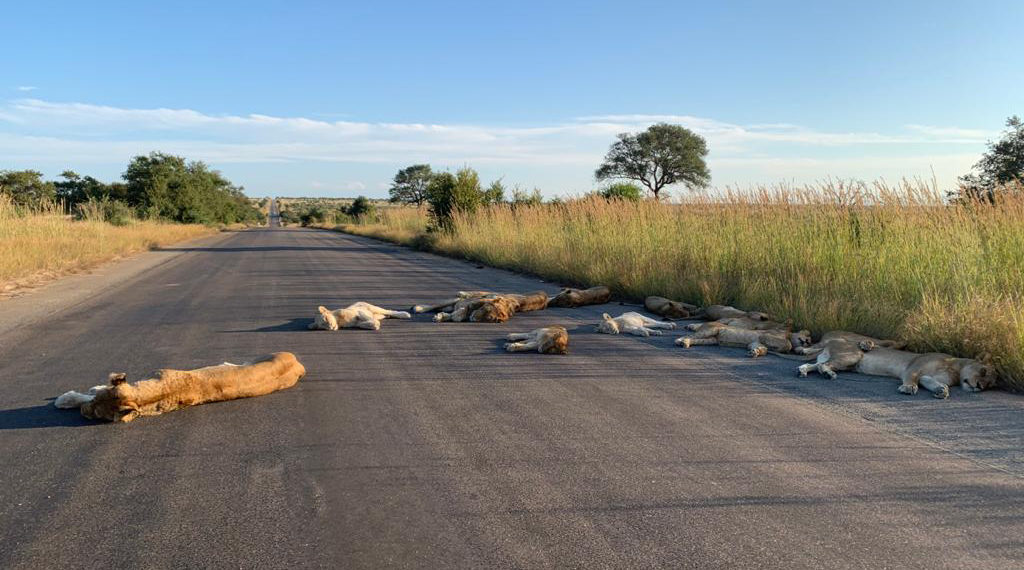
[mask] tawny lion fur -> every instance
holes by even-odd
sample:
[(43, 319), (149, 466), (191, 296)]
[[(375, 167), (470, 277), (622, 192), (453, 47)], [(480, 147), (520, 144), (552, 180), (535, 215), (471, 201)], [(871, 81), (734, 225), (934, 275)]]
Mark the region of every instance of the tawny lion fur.
[(645, 309), (650, 312), (665, 318), (676, 319), (685, 319), (698, 312), (699, 308), (696, 306), (658, 296), (648, 296), (645, 300)]
[(357, 302), (345, 308), (332, 311), (323, 306), (318, 306), (318, 314), (308, 328), (312, 330), (327, 330), (334, 331), (344, 328), (358, 328), (372, 330), (379, 330), (383, 319), (389, 318), (404, 319), (410, 319), (411, 315), (404, 311), (394, 311), (386, 309), (364, 302)]
[(123, 373), (111, 374), (109, 384), (94, 387), (86, 394), (69, 392), (58, 397), (54, 403), (57, 407), (66, 408), (78, 407), (85, 418), (122, 422), (129, 422), (140, 416), (153, 416), (194, 405), (263, 395), (294, 386), (305, 374), (305, 369), (291, 352), (278, 352), (246, 365), (223, 364), (190, 370), (161, 369), (154, 378), (128, 384)]
[(504, 345), (507, 352), (525, 352), (534, 351), (544, 354), (568, 354), (569, 336), (567, 330), (559, 325), (536, 329), (526, 333), (511, 333), (506, 337), (510, 342)]
[(575, 308), (583, 306), (601, 304), (607, 303), (611, 297), (611, 292), (609, 288), (605, 286), (597, 286), (585, 290), (570, 288), (565, 288), (558, 294), (550, 299), (549, 306), (556, 307)]
[(766, 313), (754, 311), (744, 311), (731, 306), (719, 305), (710, 305), (697, 310), (690, 316), (711, 321), (716, 321), (728, 318), (746, 317), (755, 320), (769, 320), (770, 318)]
[(663, 334), (660, 329), (674, 330), (677, 326), (673, 323), (656, 320), (636, 312), (628, 312), (614, 318), (605, 312), (602, 316), (602, 320), (596, 327), (596, 332), (610, 334), (626, 333), (646, 337), (653, 335), (659, 336)]
[(440, 311), (433, 319), (438, 322), (483, 322), (500, 323), (508, 321), (515, 313), (542, 310), (548, 306), (548, 296), (542, 290), (524, 295), (512, 293), (495, 293), (483, 291), (461, 291), (456, 298), (443, 301), (435, 305), (415, 305), (412, 310), (417, 313)]
[[(804, 330), (793, 333), (790, 326), (766, 330), (726, 325), (724, 321), (716, 321), (697, 325), (693, 328), (694, 334), (676, 339), (675, 344), (688, 348), (700, 345), (716, 345), (747, 348), (749, 355), (754, 358), (765, 355), (769, 352), (788, 353), (798, 346), (804, 346), (811, 343), (810, 331)], [(751, 324), (744, 319), (740, 324)]]
[(897, 392), (910, 395), (917, 394), (919, 385), (932, 392), (935, 397), (944, 399), (949, 397), (949, 388), (958, 384), (966, 391), (979, 391), (994, 387), (999, 379), (993, 366), (974, 359), (958, 358), (942, 353), (929, 353), (921, 354), (884, 347), (876, 347), (873, 343), (863, 341), (859, 343), (842, 339), (831, 339), (819, 354), (815, 363), (802, 364), (798, 369), (799, 375), (804, 376), (814, 370), (831, 379), (835, 379), (837, 371), (853, 370), (865, 374), (898, 378), (902, 381)]

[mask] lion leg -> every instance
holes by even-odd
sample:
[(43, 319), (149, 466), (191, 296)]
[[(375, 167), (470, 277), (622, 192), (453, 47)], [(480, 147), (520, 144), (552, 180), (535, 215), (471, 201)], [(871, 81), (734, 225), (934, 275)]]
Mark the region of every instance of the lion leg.
[(918, 386), (920, 374), (917, 372), (907, 374), (905, 372), (901, 379), (902, 383), (898, 388), (898, 392), (907, 395), (915, 395), (918, 391)]
[(687, 336), (685, 337), (681, 337), (675, 341), (675, 344), (688, 348), (693, 346), (712, 345), (718, 345), (718, 338), (701, 338), (694, 336)]
[(691, 331), (695, 331), (699, 329), (703, 323), (690, 323), (685, 326), (687, 330)]
[(530, 339), (533, 336), (532, 333), (511, 333), (506, 336), (506, 340), (513, 341), (517, 341)]
[[(640, 335), (645, 336), (661, 336), (664, 334), (658, 329), (641, 326), (639, 329), (641, 331)], [(632, 334), (637, 334), (636, 332)]]
[(507, 343), (505, 346), (506, 351), (511, 352), (527, 352), (536, 351), (539, 346), (539, 342), (534, 340), (534, 341)]
[(439, 312), (432, 318), (436, 322), (447, 322), (451, 321), (451, 313)]
[(411, 313), (404, 311), (397, 311), (382, 309), (378, 309), (374, 311), (377, 314), (381, 315), (385, 318), (404, 319), (411, 319)]
[(620, 328), (620, 332), (625, 333), (631, 334), (637, 336), (641, 336), (645, 337), (650, 336), (649, 330), (642, 326), (625, 326), (625, 325)]
[(672, 322), (651, 320), (651, 322), (645, 322), (645, 326), (649, 328), (672, 330), (676, 329), (677, 325)]
[(948, 399), (949, 395), (949, 386), (946, 384), (941, 382), (930, 376), (924, 375), (919, 378), (920, 385), (932, 393), (935, 398), (944, 399)]
[(380, 320), (376, 319), (363, 319), (356, 322), (353, 328), (357, 328), (369, 330), (378, 330), (381, 328), (381, 324)]
[(415, 305), (411, 308), (413, 313), (419, 313), (441, 311), (452, 307), (462, 299), (457, 298), (449, 299), (438, 304), (432, 305)]

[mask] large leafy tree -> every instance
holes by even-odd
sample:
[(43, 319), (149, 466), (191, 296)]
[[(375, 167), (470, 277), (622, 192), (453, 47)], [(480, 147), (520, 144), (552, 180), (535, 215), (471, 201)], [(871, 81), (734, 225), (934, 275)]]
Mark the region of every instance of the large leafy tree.
[(623, 133), (618, 136), (619, 140), (612, 144), (602, 164), (595, 172), (596, 180), (619, 179), (633, 180), (643, 184), (658, 200), (660, 191), (666, 186), (681, 183), (690, 188), (704, 188), (710, 183), (710, 173), (705, 162), (708, 151), (704, 138), (681, 126), (664, 123), (659, 123), (638, 134)]
[(1000, 140), (988, 143), (988, 150), (974, 167), (975, 172), (961, 177), (959, 190), (952, 193), (954, 198), (994, 201), (1000, 186), (1017, 181), (1024, 181), (1024, 122), (1019, 116), (1012, 116), (1005, 121), (1007, 129)]
[(400, 170), (395, 176), (389, 192), (391, 202), (419, 205), (423, 204), (428, 198), (428, 188), (433, 175), (432, 170), (429, 164), (417, 164)]
[(8, 194), (14, 202), (20, 205), (35, 207), (47, 202), (53, 201), (56, 196), (56, 191), (53, 182), (44, 181), (42, 173), (34, 170), (24, 170), (20, 171), (2, 170), (0, 174), (0, 194)]

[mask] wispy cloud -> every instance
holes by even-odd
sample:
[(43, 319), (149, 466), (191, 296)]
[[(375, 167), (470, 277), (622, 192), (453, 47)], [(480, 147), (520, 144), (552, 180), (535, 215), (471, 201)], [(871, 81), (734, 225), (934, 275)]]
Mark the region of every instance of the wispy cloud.
[[(387, 165), (367, 174), (377, 180), (389, 178), (391, 166), (422, 161), (440, 165), (491, 165), (493, 169), (540, 168), (567, 170), (580, 186), (592, 183), (592, 173), (617, 133), (639, 131), (656, 122), (680, 123), (708, 139), (716, 184), (736, 180), (735, 172), (750, 172), (750, 176), (811, 177), (858, 175), (873, 164), (896, 170), (896, 163), (912, 165), (914, 176), (932, 160), (971, 164), (968, 159), (993, 133), (978, 129), (905, 124), (891, 132), (833, 132), (787, 123), (741, 124), (688, 115), (652, 114), (615, 114), (578, 117), (555, 123), (523, 126), (458, 124), (366, 122), (257, 114), (241, 115), (214, 115), (190, 109), (158, 108), (129, 108), (28, 98), (0, 103), (0, 156), (25, 164), (61, 162), (72, 158), (79, 163), (122, 163), (130, 156), (158, 149), (218, 164), (285, 163), (349, 163)], [(362, 181), (315, 185), (311, 188), (363, 191), (368, 187)]]
[(37, 90), (38, 88), (34, 86), (17, 86), (15, 89), (18, 91), (25, 92), (29, 92)]

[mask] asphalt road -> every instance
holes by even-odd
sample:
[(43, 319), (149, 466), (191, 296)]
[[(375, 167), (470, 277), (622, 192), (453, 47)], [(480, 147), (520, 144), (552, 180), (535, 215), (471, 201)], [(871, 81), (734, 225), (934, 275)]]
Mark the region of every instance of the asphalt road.
[[(339, 306), (361, 300), (397, 308), (444, 297), (457, 289), (556, 290), (531, 278), (349, 236), (303, 229), (267, 229), (235, 233), (200, 246), (167, 249), (168, 261), (44, 319), (0, 335), (0, 567), (5, 568), (581, 567), (1006, 568), (1024, 565), (1023, 413), (1019, 395), (954, 393), (948, 402), (898, 396), (895, 381), (845, 375), (837, 382), (793, 378), (795, 363), (772, 358), (752, 363), (738, 350), (672, 347), (672, 336), (644, 339), (594, 334), (590, 325), (600, 313), (633, 309), (613, 305), (522, 314), (505, 325), (388, 321), (380, 331), (307, 331), (317, 305)], [(297, 353), (309, 373), (296, 387), (264, 397), (207, 405), (120, 425), (91, 423), (48, 402), (67, 389), (85, 389), (119, 370), (138, 380), (159, 366), (184, 368), (245, 359), (281, 349)], [(571, 355), (505, 354), (502, 336), (557, 322), (571, 328)]]

